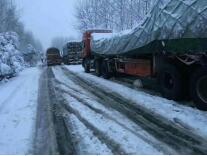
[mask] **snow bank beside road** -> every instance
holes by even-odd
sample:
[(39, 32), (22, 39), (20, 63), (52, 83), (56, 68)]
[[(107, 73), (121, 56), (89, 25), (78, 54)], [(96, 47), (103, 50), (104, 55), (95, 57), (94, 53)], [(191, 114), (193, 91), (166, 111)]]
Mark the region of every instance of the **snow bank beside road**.
[(40, 72), (37, 68), (29, 68), (20, 73), (18, 77), (12, 79), (8, 83), (0, 84), (0, 142), (0, 154), (31, 154), (33, 143), (33, 136), (35, 125), (36, 113), (38, 94), (38, 84)]
[(206, 126), (207, 120), (207, 116), (206, 112), (203, 112), (199, 110), (186, 106), (176, 103), (178, 102), (168, 100), (160, 97), (150, 95), (144, 92), (134, 90), (122, 85), (106, 80), (97, 77), (89, 74), (86, 74), (81, 66), (67, 66), (67, 68), (71, 71), (75, 73), (85, 80), (95, 85), (100, 86), (106, 90), (107, 90), (109, 94), (113, 92), (117, 93), (133, 102), (137, 105), (146, 108), (153, 113), (158, 114), (171, 121), (175, 124), (179, 126), (181, 126), (203, 137), (207, 138), (207, 130)]

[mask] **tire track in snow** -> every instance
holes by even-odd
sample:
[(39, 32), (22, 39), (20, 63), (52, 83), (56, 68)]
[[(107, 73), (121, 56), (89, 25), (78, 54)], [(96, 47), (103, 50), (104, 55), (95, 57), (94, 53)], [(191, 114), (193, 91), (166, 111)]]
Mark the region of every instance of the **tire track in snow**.
[[(162, 143), (161, 143), (156, 140), (151, 136), (149, 138), (149, 134), (144, 134), (143, 132), (141, 135), (139, 131), (142, 129), (136, 125), (129, 126), (129, 124), (131, 121), (126, 120), (124, 124), (123, 116), (122, 115), (119, 119), (120, 116), (117, 111), (116, 113), (117, 117), (115, 117), (111, 114), (115, 113), (115, 110), (111, 111), (113, 110), (107, 110), (107, 112), (111, 112), (112, 113), (106, 113), (103, 109), (106, 109), (105, 104), (106, 103), (96, 103), (96, 105), (103, 105), (102, 109), (102, 110), (99, 108), (96, 108), (92, 103), (91, 99), (88, 98), (90, 97), (81, 98), (80, 94), (84, 94), (85, 93), (81, 93), (66, 84), (62, 82), (57, 81), (58, 84), (61, 84), (68, 87), (69, 90), (60, 89), (60, 85), (59, 88), (57, 85), (56, 89), (63, 93), (67, 94), (86, 106), (90, 109), (97, 113), (102, 115), (109, 120), (111, 120), (133, 134), (140, 138), (144, 141), (150, 144), (157, 149), (167, 154), (175, 154), (176, 152), (168, 147)], [(147, 135), (148, 137), (145, 136)]]
[[(62, 103), (64, 108), (67, 109), (70, 114), (75, 114), (78, 118), (86, 127), (92, 131), (95, 136), (96, 137), (104, 144), (114, 153), (112, 154), (126, 154), (126, 152), (124, 150), (120, 149), (120, 145), (115, 142), (108, 137), (94, 126), (88, 122), (88, 121), (81, 117), (81, 115), (77, 112), (76, 112), (68, 106), (68, 102), (63, 98), (62, 97), (61, 103)], [(59, 75), (60, 74), (61, 74), (59, 69), (56, 68), (58, 67), (53, 67), (53, 70), (57, 70)], [(59, 91), (61, 90), (57, 91), (57, 95), (59, 92), (59, 97), (63, 96), (62, 95), (61, 91)], [(60, 83), (56, 80), (54, 80), (55, 83)], [(75, 89), (74, 91), (77, 92), (79, 91)], [(55, 90), (58, 90), (56, 87)]]
[[(114, 154), (137, 154), (137, 152), (145, 154), (149, 153), (153, 153), (162, 154), (159, 152), (148, 144), (147, 144), (135, 135), (127, 131), (123, 128), (114, 122), (110, 121), (103, 116), (96, 113), (86, 107), (70, 96), (64, 95), (64, 97), (67, 97), (67, 101), (64, 104), (65, 108), (70, 112), (74, 114), (83, 123), (90, 129), (94, 132), (95, 135), (107, 144)], [(72, 103), (73, 100), (75, 100), (73, 104)]]
[(99, 87), (101, 86), (97, 86), (92, 83), (81, 78), (81, 77), (67, 69), (63, 68), (65, 74), (77, 84), (81, 85), (83, 88), (87, 88), (87, 90), (101, 99), (105, 101), (107, 101), (111, 103), (109, 106), (120, 111), (121, 112), (125, 114), (131, 119), (140, 125), (155, 137), (161, 141), (167, 144), (173, 148), (181, 154), (187, 154), (185, 153), (194, 154), (203, 154), (207, 153), (207, 149), (205, 148), (204, 148), (206, 143), (203, 139), (189, 132), (184, 129), (171, 124), (169, 121), (167, 121), (161, 117), (158, 117), (152, 114), (145, 109), (144, 108), (140, 108), (136, 106), (131, 102), (121, 97), (115, 93), (109, 94), (103, 89)]
[[(139, 129), (134, 127), (137, 127), (138, 126), (134, 123), (133, 127), (128, 124), (132, 122), (127, 119), (126, 121), (126, 116), (123, 117), (123, 115), (122, 115), (122, 119), (116, 119), (120, 117), (121, 116), (117, 114), (120, 112), (115, 111), (117, 112), (113, 117), (112, 113), (114, 112), (111, 112), (111, 114), (108, 114), (99, 109), (95, 108), (94, 107), (91, 102), (93, 101), (84, 100), (84, 98), (80, 98), (79, 96), (81, 96), (80, 93), (81, 91), (81, 94), (85, 94), (86, 93), (81, 90), (80, 89), (79, 91), (80, 87), (72, 85), (71, 83), (72, 83), (69, 79), (65, 79), (65, 77), (62, 77), (63, 73), (57, 69), (55, 69), (54, 72), (55, 73), (57, 77), (56, 78), (56, 83), (61, 84), (65, 86), (65, 85), (69, 88), (73, 90), (71, 91), (66, 92), (68, 91), (61, 90), (58, 87), (56, 87), (56, 90), (60, 90), (59, 93), (60, 92), (68, 94), (73, 97), (78, 101), (81, 103), (82, 103), (91, 109), (98, 114), (102, 114), (107, 120), (111, 120), (127, 131), (129, 131), (126, 133), (131, 133), (145, 142), (144, 144), (148, 143), (149, 145), (153, 147), (159, 151), (161, 151), (164, 153), (176, 153), (176, 152), (161, 143), (153, 138), (152, 136), (148, 137), (146, 137), (146, 135), (149, 136), (149, 134), (145, 133), (146, 134), (141, 133), (141, 134), (137, 131), (140, 131), (140, 126)], [(70, 86), (62, 82), (57, 81), (61, 78), (62, 78), (63, 81), (66, 82), (70, 83)], [(104, 104), (98, 104), (102, 106), (102, 109), (104, 109)], [(124, 120), (125, 118), (125, 124), (124, 122), (123, 118)], [(57, 76), (60, 75), (61, 75), (61, 77)], [(87, 96), (86, 99), (88, 99)], [(120, 121), (123, 120), (123, 122)], [(76, 93), (73, 93), (74, 92)], [(115, 116), (117, 117), (114, 117)]]
[[(64, 101), (59, 94), (58, 90), (55, 89), (54, 85), (55, 81), (53, 72), (52, 71), (50, 67), (48, 70), (48, 74), (50, 78), (48, 87), (49, 87), (50, 92), (51, 104), (52, 107), (51, 110), (53, 113), (53, 118), (55, 126), (56, 136), (58, 147), (58, 149), (59, 153), (64, 154), (79, 154), (81, 153), (78, 148), (77, 145), (78, 147), (76, 140), (73, 135), (72, 126), (73, 125), (69, 125), (68, 113), (69, 115), (74, 114), (67, 111), (63, 105)], [(111, 148), (108, 149), (105, 144), (100, 144), (99, 138), (92, 140), (97, 142), (94, 144), (89, 145), (91, 150), (97, 149), (97, 147), (101, 148), (106, 154), (111, 154), (110, 149)], [(89, 150), (88, 153), (92, 154)], [(90, 134), (89, 132), (86, 134)], [(84, 126), (84, 124), (81, 125)], [(93, 137), (96, 138), (96, 136)], [(99, 153), (98, 151), (97, 154)]]
[(95, 136), (91, 130), (86, 127), (74, 114), (68, 115), (70, 116), (65, 117), (65, 122), (69, 124), (67, 124), (68, 130), (72, 131), (73, 135), (73, 139), (75, 143), (76, 141), (76, 151), (78, 151), (78, 154), (82, 154), (86, 155), (90, 154), (95, 155), (103, 155), (101, 154), (111, 155), (113, 154), (111, 150)]
[(34, 141), (33, 154), (37, 155), (40, 154), (59, 154), (56, 137), (54, 129), (54, 125), (52, 119), (52, 115), (51, 108), (50, 110), (51, 104), (49, 95), (48, 82), (48, 76), (47, 69), (43, 69), (45, 70), (43, 71), (39, 81), (39, 89), (38, 102), (36, 120), (36, 127)]
[(51, 73), (51, 68), (46, 68), (41, 78), (40, 82), (38, 108), (37, 116), (36, 129), (36, 133), (34, 143), (34, 154), (53, 154), (51, 155), (58, 154), (76, 154), (76, 151), (74, 149), (73, 143), (71, 142), (70, 131), (69, 132), (64, 121), (64, 117), (62, 115), (63, 109), (60, 105), (59, 103), (61, 103), (58, 98), (53, 87), (53, 82), (54, 76), (52, 72)]
[(93, 134), (104, 144), (114, 153), (112, 154), (126, 154), (126, 152), (122, 149), (121, 149), (119, 144), (118, 144), (113, 140), (111, 139), (102, 132), (99, 130), (93, 125), (89, 123), (86, 119), (82, 117), (80, 113), (77, 111), (76, 111), (68, 105), (68, 101), (67, 101), (64, 99), (62, 99), (61, 102), (63, 108), (67, 110), (70, 114), (74, 114), (86, 127), (92, 131), (93, 131)]
[(50, 110), (52, 113), (52, 118), (54, 125), (55, 132), (57, 143), (58, 148), (58, 152), (63, 155), (73, 155), (77, 153), (77, 152), (75, 149), (75, 144), (72, 140), (72, 136), (71, 131), (68, 131), (67, 126), (64, 119), (63, 112), (64, 114), (64, 109), (61, 104), (62, 102), (57, 93), (56, 92), (55, 88), (53, 87), (54, 81), (54, 75), (51, 68), (48, 68), (47, 73), (48, 71), (48, 78), (49, 76), (48, 84), (49, 94), (51, 103), (50, 106)]
[[(161, 147), (158, 148), (158, 151), (154, 146), (148, 142), (150, 141), (146, 141), (146, 138), (143, 139), (143, 136), (137, 135), (139, 134), (132, 130), (134, 128), (129, 128), (121, 123), (117, 121), (102, 111), (93, 107), (88, 108), (89, 110), (92, 108), (91, 114), (97, 114), (95, 115), (100, 116), (100, 115), (103, 117), (102, 122), (106, 123), (106, 121), (113, 123), (112, 125), (113, 129), (109, 128), (108, 130), (103, 132), (100, 128), (100, 127), (97, 128), (96, 124), (91, 123), (91, 120), (89, 120), (81, 115), (82, 113), (77, 110), (76, 110), (68, 105), (71, 103), (66, 100), (67, 101), (63, 102), (66, 108), (70, 113), (74, 113), (78, 118), (83, 123), (95, 133), (97, 137), (108, 145), (109, 149), (110, 147), (112, 151), (115, 154), (126, 154), (126, 153), (130, 154), (134, 153), (135, 154), (140, 151), (142, 153), (149, 153), (149, 150), (144, 149), (147, 147), (149, 147), (146, 149), (151, 149), (150, 151), (154, 151), (151, 153), (158, 153), (160, 154), (161, 149)], [(127, 141), (122, 139), (122, 141), (116, 139), (122, 136), (126, 136), (124, 137), (127, 138), (127, 134), (133, 135), (133, 140), (131, 137), (131, 145), (127, 147), (129, 147), (129, 149), (125, 146), (123, 146), (124, 142), (128, 142)], [(117, 132), (123, 134), (118, 137), (111, 137), (110, 135), (106, 135), (107, 131), (116, 131), (116, 128), (114, 128), (115, 125), (119, 127), (123, 130)], [(65, 92), (64, 91), (59, 89), (57, 86), (55, 90), (59, 93), (63, 93), (58, 96), (61, 96), (65, 98), (67, 95), (61, 95)], [(78, 92), (77, 88), (71, 92), (74, 92), (75, 90), (75, 94), (72, 94), (73, 96), (69, 95), (69, 99), (71, 99), (76, 93), (78, 97)], [(56, 69), (55, 68), (54, 73), (59, 75), (63, 75), (64, 74)], [(62, 83), (56, 80), (55, 79), (56, 83)], [(74, 98), (78, 101), (79, 98)], [(127, 133), (126, 134), (122, 133), (123, 131)], [(84, 104), (82, 105), (87, 109)], [(107, 124), (103, 124), (101, 125), (106, 125), (107, 128)], [(132, 147), (131, 151), (130, 152), (130, 147)], [(86, 110), (84, 109), (80, 109), (80, 111), (82, 110)], [(66, 82), (70, 82), (68, 81), (65, 79)], [(141, 141), (142, 145), (139, 144)], [(136, 141), (134, 143), (134, 140), (138, 140)], [(170, 153), (169, 151), (165, 153)], [(82, 91), (80, 90), (79, 90), (80, 93)], [(102, 116), (100, 113), (103, 113)], [(142, 147), (141, 146), (144, 146), (145, 148)], [(79, 102), (82, 103), (83, 101)], [(159, 144), (158, 142), (155, 143)], [(97, 113), (98, 110), (99, 113)], [(95, 110), (97, 111), (92, 111)], [(128, 122), (130, 121), (125, 121)], [(122, 147), (123, 149), (120, 148)]]

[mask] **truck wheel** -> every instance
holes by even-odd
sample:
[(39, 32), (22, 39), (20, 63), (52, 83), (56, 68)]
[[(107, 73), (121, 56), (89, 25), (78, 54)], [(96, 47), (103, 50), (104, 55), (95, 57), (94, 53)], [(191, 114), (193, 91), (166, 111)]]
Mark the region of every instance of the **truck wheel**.
[(101, 60), (97, 60), (99, 59), (95, 60), (95, 73), (99, 78), (102, 74), (101, 67), (102, 62), (101, 64)]
[(193, 100), (197, 107), (197, 108), (207, 111), (207, 66), (199, 68), (196, 72), (195, 70), (195, 72), (191, 78), (190, 85), (190, 90), (191, 96)]
[(108, 66), (106, 61), (103, 61), (101, 65), (101, 69), (103, 78), (105, 79), (109, 79), (111, 76), (110, 72), (109, 74)]
[(83, 62), (83, 66), (86, 73), (90, 73), (90, 60), (89, 59), (85, 59)]
[(164, 97), (170, 100), (180, 100), (183, 96), (183, 92), (182, 79), (181, 75), (177, 69), (174, 65), (166, 64), (165, 64), (160, 71), (160, 73), (158, 77), (158, 81), (159, 81), (161, 92)]

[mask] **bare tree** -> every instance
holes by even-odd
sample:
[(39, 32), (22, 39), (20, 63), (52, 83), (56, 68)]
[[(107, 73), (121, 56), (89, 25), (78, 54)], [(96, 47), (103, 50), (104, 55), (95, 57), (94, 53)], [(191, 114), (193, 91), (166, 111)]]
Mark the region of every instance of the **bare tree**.
[(79, 4), (76, 8), (77, 14), (76, 12), (76, 17), (78, 21), (79, 25), (78, 23), (77, 29), (81, 31), (82, 32), (87, 29), (92, 28), (99, 28), (112, 29), (115, 31), (121, 31), (127, 29), (131, 29), (136, 25), (142, 21), (151, 9), (156, 0), (97, 0), (80, 0)]

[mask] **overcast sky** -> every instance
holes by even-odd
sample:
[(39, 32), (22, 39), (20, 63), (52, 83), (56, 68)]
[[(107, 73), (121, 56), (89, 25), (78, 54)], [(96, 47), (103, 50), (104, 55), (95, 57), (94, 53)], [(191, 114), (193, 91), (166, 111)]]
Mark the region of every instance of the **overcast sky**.
[(20, 11), (21, 19), (25, 25), (26, 29), (32, 31), (36, 38), (38, 38), (46, 49), (49, 45), (50, 47), (51, 39), (57, 36), (65, 36), (63, 37), (71, 36), (78, 37), (78, 32), (74, 29), (75, 21), (75, 7), (77, 4), (77, 0), (15, 0), (17, 4)]

